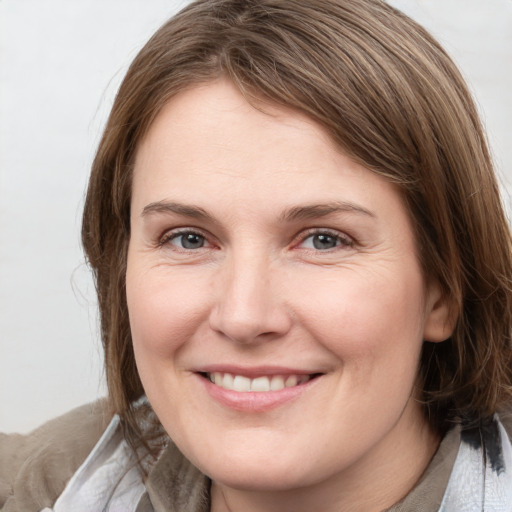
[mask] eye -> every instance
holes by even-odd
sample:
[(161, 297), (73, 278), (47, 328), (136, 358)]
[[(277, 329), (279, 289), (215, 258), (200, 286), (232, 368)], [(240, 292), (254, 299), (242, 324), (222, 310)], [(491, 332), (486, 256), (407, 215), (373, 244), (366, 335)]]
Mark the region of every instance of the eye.
[(187, 250), (193, 250), (200, 249), (208, 245), (206, 238), (202, 235), (198, 233), (191, 231), (183, 231), (168, 234), (162, 241), (162, 245), (166, 243), (170, 244), (178, 249)]
[(352, 246), (353, 244), (352, 240), (348, 237), (339, 233), (334, 233), (322, 231), (309, 234), (304, 238), (299, 245), (303, 248), (319, 251), (326, 251), (338, 248), (336, 247)]

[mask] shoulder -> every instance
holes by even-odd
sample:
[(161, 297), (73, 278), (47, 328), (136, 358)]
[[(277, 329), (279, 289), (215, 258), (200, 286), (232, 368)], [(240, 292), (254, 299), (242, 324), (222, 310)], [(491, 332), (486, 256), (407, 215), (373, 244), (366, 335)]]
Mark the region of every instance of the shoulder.
[(82, 463), (99, 439), (112, 417), (105, 399), (90, 404), (84, 405), (48, 422), (27, 435), (12, 434), (0, 434), (0, 508), (5, 511), (39, 510), (52, 504), (63, 490), (68, 480)]
[(499, 412), (499, 414), (500, 420), (506, 431), (508, 435), (512, 442), (512, 403), (510, 403)]

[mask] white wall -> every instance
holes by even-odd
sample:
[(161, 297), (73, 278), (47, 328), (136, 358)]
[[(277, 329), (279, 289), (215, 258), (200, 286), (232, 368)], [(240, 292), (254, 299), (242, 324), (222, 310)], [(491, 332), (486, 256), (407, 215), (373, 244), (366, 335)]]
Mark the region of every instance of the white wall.
[(172, 13), (185, 4), (185, 0), (1, 0), (0, 8), (0, 431), (27, 431), (47, 419), (106, 393), (102, 375), (102, 358), (98, 333), (94, 289), (80, 249), (79, 236), (81, 212), (89, 167), (115, 93), (127, 66), (147, 39)]
[[(82, 257), (79, 242), (80, 217), (89, 166), (113, 97), (127, 65), (150, 34), (187, 0), (79, 0), (1, 0), (0, 5), (0, 431), (27, 431), (45, 420), (105, 393), (101, 367), (101, 349), (98, 335), (94, 288)], [(392, 0), (393, 4), (403, 9), (424, 24), (439, 38), (461, 66), (474, 91), (488, 127), (497, 162), (512, 191), (512, 19), (512, 0)]]

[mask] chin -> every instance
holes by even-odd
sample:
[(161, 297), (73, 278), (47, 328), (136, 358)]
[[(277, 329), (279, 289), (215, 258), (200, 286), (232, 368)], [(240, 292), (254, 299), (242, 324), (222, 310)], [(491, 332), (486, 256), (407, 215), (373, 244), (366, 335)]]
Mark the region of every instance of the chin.
[(304, 450), (296, 450), (292, 453), (287, 454), (281, 450), (265, 450), (264, 448), (244, 454), (244, 450), (233, 447), (228, 452), (214, 453), (206, 460), (194, 460), (196, 466), (214, 481), (222, 485), (236, 489), (250, 491), (283, 491), (305, 487), (319, 482), (324, 478), (322, 468), (306, 462), (307, 458), (303, 456)]
[(232, 467), (224, 469), (214, 468), (210, 471), (205, 468), (205, 473), (214, 481), (224, 486), (235, 489), (247, 491), (271, 492), (280, 491), (285, 491), (309, 486), (315, 483), (313, 477), (309, 478), (300, 471), (295, 468), (292, 470), (288, 467), (284, 467), (280, 464), (268, 464), (263, 467), (243, 466)]

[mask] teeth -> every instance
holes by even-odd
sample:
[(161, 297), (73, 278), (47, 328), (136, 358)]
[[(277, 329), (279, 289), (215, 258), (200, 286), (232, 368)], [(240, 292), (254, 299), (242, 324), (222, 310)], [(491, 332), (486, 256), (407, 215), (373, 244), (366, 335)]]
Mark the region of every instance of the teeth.
[(248, 377), (238, 376), (238, 375), (234, 377), (233, 386), (233, 390), (241, 392), (247, 392), (251, 390), (251, 379), (247, 378)]
[(270, 386), (270, 390), (274, 391), (278, 391), (279, 390), (284, 389), (285, 385), (283, 376), (275, 376), (271, 379)]
[(262, 376), (264, 377), (259, 377), (252, 380), (251, 385), (251, 391), (265, 392), (270, 390), (270, 382), (268, 377)]
[(234, 379), (233, 375), (225, 373), (222, 382), (223, 383), (218, 385), (220, 385), (228, 388), (229, 389), (233, 389), (234, 383)]
[(251, 391), (256, 392), (279, 391), (287, 387), (293, 387), (306, 382), (310, 380), (310, 376), (306, 375), (290, 375), (286, 377), (278, 375), (269, 377), (263, 376), (252, 379), (244, 376), (234, 375), (227, 373), (215, 372), (207, 375), (210, 381), (222, 388), (239, 392), (247, 392)]
[(293, 375), (292, 375), (288, 377), (285, 382), (285, 387), (291, 387), (296, 386), (298, 381), (297, 376)]

